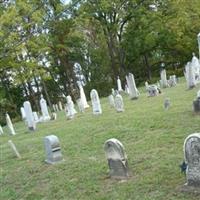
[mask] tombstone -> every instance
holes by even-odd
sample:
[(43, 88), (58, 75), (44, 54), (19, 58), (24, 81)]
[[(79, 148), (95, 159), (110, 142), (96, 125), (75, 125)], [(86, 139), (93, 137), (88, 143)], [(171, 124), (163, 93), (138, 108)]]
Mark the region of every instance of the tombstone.
[(115, 107), (115, 103), (113, 95), (112, 94), (108, 96), (108, 100), (109, 100), (110, 107)]
[(124, 110), (124, 105), (122, 96), (119, 94), (117, 96), (116, 94), (115, 101), (115, 108), (117, 112), (123, 112)]
[(33, 117), (35, 122), (38, 123), (39, 122), (39, 118), (37, 112), (33, 112)]
[(94, 89), (92, 89), (90, 93), (91, 101), (92, 102), (93, 114), (97, 115), (102, 113), (101, 105), (100, 102), (98, 94), (96, 90)]
[(26, 120), (26, 117), (24, 107), (22, 107), (20, 108), (22, 119), (22, 120)]
[(151, 97), (158, 96), (159, 92), (159, 90), (157, 86), (158, 85), (148, 85), (147, 92), (148, 92), (148, 96)]
[(187, 83), (188, 90), (189, 89), (191, 89), (195, 87), (196, 85), (195, 76), (194, 69), (190, 62), (188, 62), (185, 67), (185, 75)]
[(4, 134), (2, 126), (0, 124), (0, 135)]
[(200, 89), (197, 93), (197, 97), (196, 100), (193, 101), (193, 111), (196, 113), (200, 113)]
[(46, 121), (50, 120), (50, 118), (47, 105), (46, 101), (43, 97), (43, 95), (41, 95), (40, 104), (41, 111), (42, 113), (42, 121)]
[(194, 71), (195, 82), (198, 83), (200, 82), (200, 67), (199, 60), (195, 55), (195, 53), (191, 54), (193, 55), (191, 62), (191, 65)]
[(169, 79), (168, 83), (170, 87), (173, 87), (177, 85), (177, 82), (176, 75), (171, 75), (169, 78)]
[(45, 148), (46, 158), (45, 162), (51, 164), (53, 164), (63, 161), (63, 159), (61, 151), (60, 143), (58, 137), (54, 135), (51, 135), (44, 137), (44, 144)]
[(75, 111), (74, 104), (71, 98), (71, 96), (67, 96), (66, 99), (67, 97), (67, 106), (66, 104), (67, 111), (67, 115), (68, 119), (70, 119), (74, 118), (74, 115), (78, 112)]
[(61, 101), (59, 101), (58, 104), (59, 110), (62, 111), (63, 109), (63, 107)]
[(112, 95), (115, 96), (115, 91), (113, 87), (112, 90)]
[(19, 158), (20, 160), (21, 156), (18, 151), (15, 145), (12, 141), (13, 140), (9, 140), (8, 143), (14, 152), (18, 159)]
[(87, 108), (89, 108), (89, 106), (87, 102), (87, 101), (84, 90), (82, 85), (80, 83), (79, 87), (80, 91), (80, 96), (84, 109)]
[(145, 83), (145, 87), (148, 92), (149, 85), (147, 81)]
[(57, 118), (57, 114), (54, 112), (52, 112), (51, 115), (51, 120), (56, 120)]
[(137, 99), (139, 96), (139, 92), (137, 88), (136, 87), (135, 80), (133, 74), (129, 73), (127, 77), (126, 75), (127, 85), (128, 83), (129, 93), (130, 99)]
[(58, 104), (55, 104), (56, 112), (60, 111), (59, 110)]
[(167, 111), (169, 109), (170, 105), (170, 99), (169, 98), (165, 98), (164, 103), (164, 107)]
[(54, 104), (52, 104), (53, 110), (55, 112), (57, 112), (56, 105)]
[(164, 69), (162, 69), (160, 73), (161, 79), (161, 87), (163, 88), (167, 88), (169, 86), (168, 83), (166, 74), (166, 70)]
[(29, 101), (25, 101), (23, 105), (25, 112), (27, 121), (28, 129), (32, 131), (36, 129), (36, 124), (34, 119), (32, 110), (31, 105)]
[(7, 125), (10, 131), (11, 136), (12, 135), (16, 135), (12, 122), (9, 115), (8, 114), (7, 112), (6, 115), (6, 119)]
[(184, 152), (185, 162), (187, 166), (186, 173), (187, 186), (200, 186), (200, 133), (195, 133), (190, 135), (185, 139), (184, 144), (184, 148), (183, 146)]
[(104, 145), (104, 149), (108, 163), (110, 171), (109, 173), (111, 178), (117, 178), (121, 179), (130, 177), (129, 176), (129, 174), (127, 158), (124, 147), (123, 146), (119, 140), (113, 138), (108, 140), (107, 140)]
[(119, 75), (117, 79), (117, 84), (118, 92), (124, 91), (123, 90), (121, 85), (121, 81), (119, 77)]
[(77, 106), (78, 104), (79, 111), (83, 113), (85, 111), (85, 107), (83, 102), (81, 98), (80, 97), (77, 101)]
[(128, 86), (129, 85), (125, 84), (125, 91), (128, 95), (130, 93), (129, 90)]

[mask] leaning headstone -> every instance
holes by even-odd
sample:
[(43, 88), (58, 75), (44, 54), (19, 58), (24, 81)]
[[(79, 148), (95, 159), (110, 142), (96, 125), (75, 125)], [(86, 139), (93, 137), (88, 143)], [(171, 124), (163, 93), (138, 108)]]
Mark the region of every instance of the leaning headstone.
[(4, 133), (3, 130), (2, 126), (0, 124), (0, 135), (2, 135)]
[(66, 105), (67, 109), (67, 115), (68, 119), (70, 119), (74, 118), (75, 113), (76, 114), (73, 101), (72, 102), (71, 96), (67, 96), (67, 107)]
[(197, 97), (196, 100), (193, 101), (193, 111), (196, 113), (200, 113), (200, 89), (197, 93)]
[(118, 75), (117, 82), (118, 92), (124, 91), (123, 90), (121, 85), (121, 81)]
[(104, 145), (104, 148), (110, 171), (110, 173), (109, 173), (111, 178), (120, 178), (118, 179), (128, 178), (129, 176), (128, 164), (127, 160), (127, 156), (125, 152), (125, 150), (122, 144), (119, 140), (113, 138), (108, 140), (107, 140)]
[(189, 135), (186, 139), (185, 138), (183, 150), (184, 149), (185, 162), (187, 166), (186, 173), (187, 185), (190, 186), (200, 186), (200, 133), (196, 133)]
[(42, 121), (46, 121), (50, 120), (50, 118), (47, 105), (46, 101), (43, 97), (43, 95), (41, 95), (40, 104), (41, 111), (42, 113)]
[(20, 108), (22, 119), (22, 120), (26, 120), (26, 117), (24, 107), (22, 107)]
[(112, 94), (108, 96), (109, 103), (111, 107), (115, 107), (115, 104), (113, 95)]
[(129, 90), (129, 95), (131, 99), (137, 99), (139, 96), (139, 92), (137, 88), (136, 87), (135, 80), (133, 74), (129, 73), (127, 77), (126, 75), (126, 78)]
[(16, 134), (11, 120), (9, 115), (6, 113), (6, 119), (7, 125), (10, 131), (11, 136), (12, 135), (15, 135)]
[(9, 140), (8, 143), (14, 152), (18, 159), (19, 158), (20, 160), (21, 156), (18, 151), (15, 145), (12, 141), (13, 140)]
[(60, 143), (58, 137), (54, 135), (49, 135), (44, 138), (44, 143), (46, 155), (46, 159), (45, 162), (51, 164), (53, 164), (63, 161), (63, 157), (62, 156)]
[(170, 105), (170, 99), (169, 98), (165, 98), (164, 103), (164, 107), (167, 111), (169, 109)]
[(27, 121), (28, 129), (33, 131), (34, 130), (36, 129), (36, 123), (34, 119), (32, 110), (31, 105), (29, 101), (25, 101), (23, 105), (25, 112)]
[(124, 110), (124, 105), (122, 96), (119, 94), (117, 96), (116, 94), (115, 101), (115, 108), (117, 112), (123, 112)]
[(160, 73), (161, 81), (161, 87), (164, 88), (168, 87), (169, 86), (168, 83), (166, 74), (166, 70), (164, 69), (162, 69)]
[(97, 115), (102, 113), (101, 104), (100, 103), (99, 96), (96, 90), (94, 89), (92, 89), (90, 93), (91, 100), (92, 102), (93, 114), (96, 114)]
[(79, 87), (80, 91), (80, 96), (84, 109), (89, 108), (89, 106), (87, 102), (86, 96), (82, 85), (80, 83)]

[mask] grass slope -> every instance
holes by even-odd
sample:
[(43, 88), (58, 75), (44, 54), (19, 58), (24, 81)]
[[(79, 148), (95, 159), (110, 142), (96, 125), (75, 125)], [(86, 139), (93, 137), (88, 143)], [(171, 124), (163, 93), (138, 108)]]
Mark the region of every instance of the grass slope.
[[(17, 134), (16, 136), (9, 136), (7, 133), (0, 137), (0, 149), (1, 153), (0, 164), (1, 171), (0, 182), (0, 199), (11, 200), (25, 199), (32, 200), (56, 200), (60, 199), (73, 200), (152, 200), (195, 200), (200, 198), (192, 194), (188, 194), (180, 192), (180, 188), (185, 182), (185, 177), (180, 171), (179, 166), (183, 159), (183, 144), (184, 140), (189, 134), (200, 131), (200, 116), (192, 114), (192, 102), (196, 95), (197, 88), (186, 92), (186, 84), (182, 81), (177, 87), (164, 89), (163, 94), (157, 97), (147, 98), (146, 93), (142, 93), (138, 100), (133, 101), (129, 100), (128, 96), (124, 96), (125, 113), (118, 113), (113, 109), (109, 107), (107, 98), (101, 99), (103, 114), (100, 116), (93, 116), (91, 107), (83, 114), (77, 114), (74, 120), (68, 121), (65, 117), (64, 112), (58, 112), (58, 120), (45, 123), (37, 124), (37, 131), (34, 133), (29, 133), (23, 122), (14, 124)], [(106, 140), (113, 137), (119, 139), (125, 147), (128, 157), (128, 161), (132, 176), (129, 180), (125, 182), (108, 179), (108, 167), (103, 149), (103, 145)], [(44, 136), (54, 134), (59, 137), (65, 162), (55, 165), (48, 165), (44, 163), (45, 156), (44, 151), (43, 140)], [(22, 156), (21, 160), (16, 159), (7, 142), (10, 138), (15, 143), (19, 151)], [(165, 97), (170, 97), (172, 105), (168, 111), (163, 110), (163, 102)], [(5, 126), (4, 132), (8, 132)]]

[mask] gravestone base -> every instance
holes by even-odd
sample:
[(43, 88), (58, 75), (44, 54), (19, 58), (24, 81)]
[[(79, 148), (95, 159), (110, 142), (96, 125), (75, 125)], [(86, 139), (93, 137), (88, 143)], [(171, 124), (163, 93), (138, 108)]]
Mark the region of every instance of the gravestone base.
[(60, 151), (60, 149), (58, 152), (54, 152), (52, 157), (45, 160), (46, 163), (50, 164), (54, 164), (59, 163), (64, 161), (64, 160)]
[(197, 99), (193, 101), (193, 109), (195, 113), (199, 113), (200, 115), (200, 98), (197, 98)]

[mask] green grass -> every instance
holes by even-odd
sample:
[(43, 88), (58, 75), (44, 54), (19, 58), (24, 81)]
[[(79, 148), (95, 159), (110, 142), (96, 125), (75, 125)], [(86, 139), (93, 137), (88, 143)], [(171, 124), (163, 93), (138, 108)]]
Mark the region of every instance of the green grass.
[[(124, 96), (125, 112), (118, 113), (113, 109), (109, 107), (108, 98), (101, 99), (103, 114), (100, 116), (92, 116), (91, 106), (84, 114), (78, 113), (74, 119), (70, 121), (65, 118), (64, 112), (58, 112), (58, 120), (45, 123), (37, 124), (37, 130), (33, 133), (29, 132), (23, 122), (14, 124), (17, 135), (13, 136), (6, 134), (0, 137), (0, 149), (1, 153), (0, 164), (1, 171), (0, 182), (0, 199), (11, 200), (25, 199), (32, 200), (56, 200), (60, 199), (73, 200), (166, 200), (195, 200), (200, 198), (193, 194), (180, 192), (180, 188), (185, 184), (185, 176), (181, 174), (179, 166), (183, 160), (183, 144), (184, 140), (189, 134), (200, 131), (200, 116), (192, 114), (192, 102), (198, 90), (198, 85), (195, 89), (187, 91), (185, 82), (181, 81), (177, 87), (164, 89), (162, 94), (157, 97), (148, 98), (146, 93), (142, 93), (138, 100), (130, 101), (128, 96)], [(113, 137), (119, 139), (125, 147), (132, 176), (129, 180), (124, 182), (108, 179), (108, 167), (103, 148), (104, 142), (108, 139)], [(49, 165), (44, 163), (45, 157), (43, 141), (43, 137), (51, 134), (55, 134), (60, 140), (62, 151), (65, 161), (56, 165)], [(11, 138), (17, 147), (22, 157), (21, 160), (16, 159), (7, 142)], [(166, 96), (171, 99), (171, 107), (167, 112), (163, 108), (163, 103)], [(8, 132), (5, 126), (3, 132)]]

